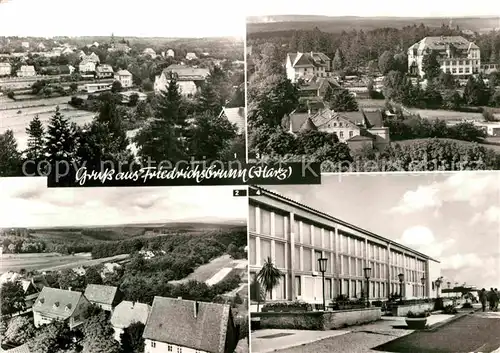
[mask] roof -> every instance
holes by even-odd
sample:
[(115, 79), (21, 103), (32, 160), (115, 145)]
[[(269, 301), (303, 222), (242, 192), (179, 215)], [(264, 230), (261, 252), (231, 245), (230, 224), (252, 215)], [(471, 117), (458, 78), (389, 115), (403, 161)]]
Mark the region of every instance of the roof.
[(104, 72), (113, 73), (113, 69), (110, 65), (106, 64), (102, 64), (102, 65), (97, 66), (96, 70), (102, 72)]
[(107, 304), (112, 305), (114, 302), (117, 295), (118, 288), (113, 286), (90, 284), (86, 287), (84, 294), (87, 299), (91, 302), (97, 302), (103, 304)]
[(300, 126), (300, 131), (305, 131), (318, 130), (318, 129), (314, 123), (312, 122), (311, 118), (308, 117), (301, 127)]
[(11, 64), (10, 63), (0, 62), (0, 67), (11, 67)]
[(194, 68), (190, 66), (184, 65), (178, 65), (174, 64), (169, 66), (162, 71), (167, 75), (171, 73), (174, 73), (178, 75), (178, 79), (181, 80), (205, 79), (210, 73), (209, 69), (203, 68)]
[(116, 74), (120, 76), (132, 76), (132, 74), (127, 70), (119, 70)]
[(365, 120), (365, 124), (369, 127), (383, 127), (383, 118), (382, 113), (380, 110), (376, 110), (372, 111), (362, 110), (363, 115), (364, 113)]
[(239, 132), (241, 132), (245, 131), (245, 108), (243, 107), (237, 107), (235, 108), (223, 108), (222, 112), (231, 123), (236, 124), (237, 127)]
[(415, 49), (422, 50), (427, 49), (433, 50), (444, 51), (451, 45), (457, 49), (460, 50), (479, 49), (475, 43), (469, 41), (461, 36), (444, 36), (440, 37), (436, 36), (437, 37), (426, 37), (421, 40), (410, 47), (409, 49)]
[(30, 65), (22, 65), (20, 68), (20, 70), (25, 71), (35, 71), (35, 70), (34, 66)]
[(323, 53), (319, 52), (312, 52), (304, 53), (299, 52), (295, 53), (288, 53), (287, 55), (290, 59), (292, 67), (323, 67), (327, 66), (327, 62), (331, 60), (328, 56)]
[[(227, 326), (230, 319), (232, 321), (230, 305), (225, 304), (221, 304), (161, 297), (155, 296), (150, 314), (143, 334), (143, 338), (177, 345), (207, 352), (216, 353), (223, 353), (225, 346)], [(195, 316), (196, 306), (198, 310)]]
[(33, 307), (33, 311), (39, 312), (47, 316), (59, 319), (66, 319), (71, 317), (76, 308), (76, 307), (83, 295), (81, 292), (58, 289), (56, 288), (44, 287), (40, 293), (36, 302)]
[(347, 140), (347, 142), (354, 141), (373, 141), (373, 137), (365, 136), (361, 135), (357, 135)]
[(32, 283), (30, 280), (21, 280), (21, 284), (24, 292), (26, 292), (29, 288)]
[(429, 256), (389, 239), (344, 221), (334, 217), (324, 212), (320, 211), (274, 192), (255, 185), (249, 185), (249, 188), (260, 191), (259, 196), (255, 197), (250, 196), (249, 200), (259, 202), (262, 198), (262, 196), (267, 196), (288, 204), (302, 209), (310, 213), (316, 214), (318, 216), (328, 220), (370, 236), (396, 246), (402, 249), (407, 250), (422, 257), (440, 263)]
[(121, 328), (125, 328), (129, 326), (134, 322), (141, 322), (145, 325), (148, 319), (151, 309), (149, 305), (141, 303), (128, 301), (123, 301), (117, 305), (113, 311), (111, 318), (111, 323), (114, 327)]

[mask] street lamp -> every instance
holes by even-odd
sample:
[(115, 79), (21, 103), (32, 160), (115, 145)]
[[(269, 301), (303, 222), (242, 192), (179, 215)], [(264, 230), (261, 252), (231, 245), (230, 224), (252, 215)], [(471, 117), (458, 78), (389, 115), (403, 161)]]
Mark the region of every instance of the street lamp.
[(423, 277), (421, 279), (423, 294), (424, 299), (425, 297), (425, 283), (426, 279), (427, 278)]
[(369, 284), (369, 280), (371, 276), (371, 271), (373, 270), (369, 267), (367, 267), (363, 269), (364, 273), (364, 276), (366, 280), (367, 286), (367, 307), (370, 307), (369, 295), (370, 291)]
[(405, 274), (402, 273), (398, 274), (398, 276), (400, 284), (400, 300), (402, 303), (403, 293), (403, 287), (404, 275)]
[(437, 291), (436, 289), (437, 294), (437, 298), (439, 298), (439, 289), (442, 282), (442, 279), (440, 278), (438, 278), (435, 282), (436, 287)]
[[(451, 282), (448, 281), (447, 284), (448, 289), (452, 288), (451, 287)], [(450, 291), (448, 291), (448, 297), (450, 297)]]
[(326, 311), (325, 298), (325, 274), (327, 267), (327, 263), (328, 259), (323, 257), (318, 259), (319, 267), (319, 269), (322, 274), (322, 278), (323, 298), (323, 311)]

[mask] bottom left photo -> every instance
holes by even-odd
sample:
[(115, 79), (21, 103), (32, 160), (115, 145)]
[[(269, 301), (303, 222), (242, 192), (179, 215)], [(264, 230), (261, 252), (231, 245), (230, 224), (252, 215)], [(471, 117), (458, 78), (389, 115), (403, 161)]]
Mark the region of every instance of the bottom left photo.
[(247, 230), (248, 198), (233, 196), (233, 187), (220, 186), (204, 187), (75, 188), (47, 189), (45, 178), (5, 178), (0, 180), (0, 216), (1, 352), (22, 353), (74, 352), (93, 353), (143, 353), (163, 352), (186, 353), (249, 353)]

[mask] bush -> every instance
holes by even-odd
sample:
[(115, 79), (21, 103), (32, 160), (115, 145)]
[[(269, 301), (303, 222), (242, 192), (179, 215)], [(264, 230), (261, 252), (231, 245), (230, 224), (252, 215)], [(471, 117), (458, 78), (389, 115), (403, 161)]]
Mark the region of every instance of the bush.
[(409, 311), (406, 317), (409, 318), (426, 318), (430, 316), (432, 314), (428, 311), (418, 312)]
[(443, 314), (457, 314), (458, 311), (457, 310), (453, 305), (449, 305), (445, 306), (443, 310)]
[(298, 301), (295, 301), (291, 302), (278, 302), (266, 304), (262, 307), (262, 312), (273, 311), (312, 311), (312, 305), (304, 302)]
[(467, 309), (471, 309), (473, 308), (472, 304), (467, 302), (468, 303), (464, 303), (462, 307), (462, 308)]
[(9, 91), (7, 94), (7, 97), (11, 99), (15, 100), (15, 93), (13, 91)]

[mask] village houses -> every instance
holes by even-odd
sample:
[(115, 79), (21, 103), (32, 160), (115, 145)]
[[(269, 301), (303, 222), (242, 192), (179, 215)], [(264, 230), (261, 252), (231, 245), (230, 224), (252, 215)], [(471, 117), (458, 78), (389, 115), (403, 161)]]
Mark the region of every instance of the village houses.
[(54, 321), (67, 321), (71, 329), (80, 325), (84, 322), (84, 314), (90, 304), (90, 303), (81, 292), (72, 291), (48, 287), (44, 287), (40, 293), (32, 309), (33, 310), (34, 324), (36, 328)]
[(114, 307), (118, 305), (123, 297), (122, 293), (114, 286), (101, 285), (93, 284), (88, 284), (85, 290), (84, 295), (90, 303), (95, 305), (99, 307), (105, 311), (112, 312)]
[(286, 70), (287, 78), (296, 83), (300, 79), (306, 79), (313, 76), (322, 77), (329, 77), (332, 69), (332, 61), (326, 54), (319, 52), (308, 52), (306, 53), (299, 52), (295, 53), (288, 53), (286, 59)]
[(238, 334), (234, 322), (230, 305), (162, 297), (156, 296), (153, 302), (152, 308), (143, 333), (143, 337), (145, 341), (145, 353), (191, 352), (218, 353), (233, 353), (238, 341)]
[(169, 83), (171, 79), (175, 79), (178, 85), (182, 95), (189, 97), (194, 96), (211, 72), (205, 68), (195, 68), (185, 65), (170, 65), (158, 76), (156, 76), (154, 84), (154, 89), (157, 94), (162, 91), (166, 91)]
[(98, 65), (95, 70), (96, 72), (96, 77), (100, 79), (107, 78), (112, 78), (114, 77), (114, 73), (113, 69), (110, 65), (106, 64), (100, 64), (102, 65)]
[(117, 82), (118, 80), (124, 88), (131, 87), (133, 84), (133, 77), (131, 73), (127, 70), (119, 70), (119, 71), (115, 73), (114, 78)]
[(10, 76), (12, 73), (12, 67), (10, 63), (0, 62), (0, 76)]
[(112, 312), (111, 321), (114, 331), (114, 337), (117, 341), (121, 342), (121, 335), (125, 328), (129, 327), (132, 323), (139, 322), (145, 325), (149, 316), (151, 309), (149, 305), (143, 303), (128, 301), (123, 301), (117, 305)]
[(36, 76), (36, 72), (34, 66), (30, 65), (22, 65), (18, 71), (17, 72), (17, 76), (20, 77), (32, 77)]

